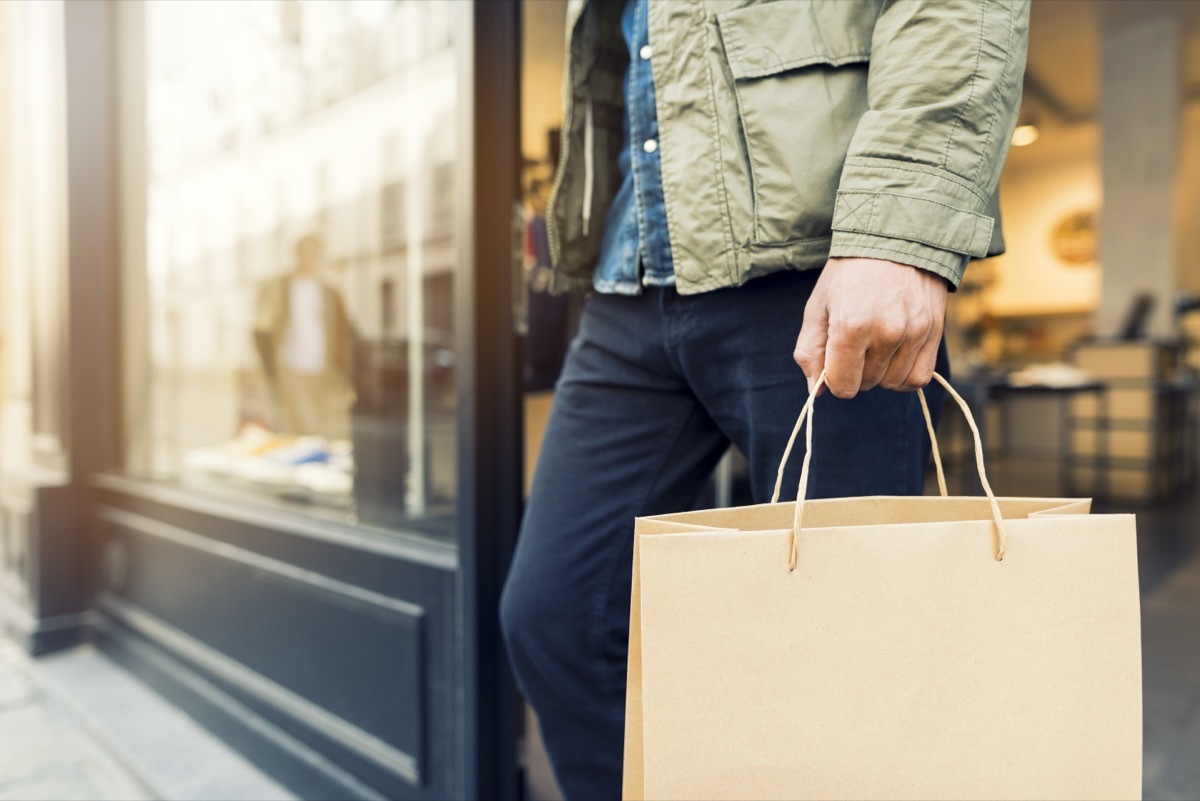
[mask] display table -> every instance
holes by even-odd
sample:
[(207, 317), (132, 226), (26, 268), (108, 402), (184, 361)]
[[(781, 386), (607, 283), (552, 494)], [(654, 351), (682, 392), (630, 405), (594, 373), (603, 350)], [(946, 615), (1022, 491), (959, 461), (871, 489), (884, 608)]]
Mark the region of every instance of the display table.
[[(1095, 497), (1106, 496), (1105, 478), (1107, 474), (1107, 437), (1102, 435), (1107, 419), (1107, 386), (1101, 382), (1091, 382), (1072, 386), (1012, 385), (1003, 373), (980, 373), (952, 380), (952, 384), (968, 403), (979, 426), (981, 439), (992, 452), (984, 455), (989, 459), (1023, 456), (1013, 450), (1011, 433), (1022, 421), (1014, 418), (1010, 401), (1015, 398), (1042, 397), (1058, 400), (1058, 437), (1059, 483), (1056, 494), (1067, 497), (1081, 494), (1077, 481), (1077, 468), (1082, 464), (1095, 472), (1096, 482), (1085, 494)], [(1093, 399), (1095, 408), (1101, 411), (1091, 429), (1099, 432), (1093, 452), (1084, 458), (1075, 450), (1076, 433), (1081, 419), (1073, 413), (1076, 407), (1073, 400), (1082, 396)], [(959, 466), (962, 486), (971, 488), (972, 494), (984, 494), (972, 459), (962, 459)], [(999, 432), (989, 431), (993, 415), (988, 413), (991, 407), (998, 407)]]
[[(954, 378), (953, 385), (968, 402), (979, 424), (989, 462), (1002, 467), (1006, 459), (1033, 461), (1053, 459), (1057, 462), (1057, 487), (1039, 487), (1036, 494), (1088, 497), (1135, 503), (1153, 502), (1175, 494), (1194, 483), (1198, 463), (1197, 384), (1193, 381), (1106, 379), (1073, 386), (1013, 386), (1003, 373), (978, 373)], [(982, 492), (969, 452), (954, 464), (963, 491), (974, 494)], [(1043, 398), (1055, 400), (1054, 421), (1021, 415), (1022, 399)], [(951, 457), (970, 448), (969, 443), (955, 443), (946, 448)], [(1032, 447), (1030, 431), (1048, 431), (1045, 441), (1034, 441)]]

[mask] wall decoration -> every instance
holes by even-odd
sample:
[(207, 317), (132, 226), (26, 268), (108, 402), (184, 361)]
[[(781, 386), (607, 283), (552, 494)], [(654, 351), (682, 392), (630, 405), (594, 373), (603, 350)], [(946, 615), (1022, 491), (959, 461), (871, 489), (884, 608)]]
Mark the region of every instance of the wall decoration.
[(1098, 230), (1098, 212), (1094, 210), (1083, 210), (1067, 214), (1054, 225), (1050, 234), (1052, 252), (1062, 261), (1069, 265), (1078, 265), (1089, 264), (1095, 261), (1097, 252)]

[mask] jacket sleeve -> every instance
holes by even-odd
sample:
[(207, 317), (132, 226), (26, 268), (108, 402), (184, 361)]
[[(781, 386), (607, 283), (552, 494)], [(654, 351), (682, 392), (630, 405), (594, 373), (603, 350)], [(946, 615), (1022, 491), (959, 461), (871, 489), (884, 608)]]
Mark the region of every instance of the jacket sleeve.
[(994, 221), (987, 213), (988, 203), (997, 186), (1018, 114), (1027, 46), (1029, 0), (885, 0), (874, 29), (868, 77), (868, 108), (855, 131), (842, 175), (834, 211), (831, 255), (880, 258), (916, 266), (939, 274), (958, 287), (968, 258), (986, 256)]

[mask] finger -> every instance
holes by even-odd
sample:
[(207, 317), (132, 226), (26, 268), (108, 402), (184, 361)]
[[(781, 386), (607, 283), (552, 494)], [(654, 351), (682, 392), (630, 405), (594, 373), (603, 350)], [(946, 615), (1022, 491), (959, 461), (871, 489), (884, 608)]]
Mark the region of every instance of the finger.
[(930, 335), (916, 358), (905, 382), (907, 388), (912, 389), (925, 387), (932, 381), (942, 337), (943, 326), (940, 321), (931, 331)]
[(929, 328), (925, 326), (923, 334), (909, 335), (893, 355), (881, 380), (879, 385), (886, 389), (900, 391), (917, 389), (910, 385), (908, 380), (918, 358), (924, 351), (932, 332)]
[(860, 390), (865, 391), (878, 386), (885, 376), (892, 360), (905, 342), (908, 330), (904, 320), (890, 320), (884, 319), (875, 324), (871, 329), (869, 343), (865, 355)]
[(878, 385), (888, 390), (903, 391), (917, 389), (908, 382), (918, 358), (923, 351), (927, 340), (918, 342), (915, 338), (896, 351), (891, 360), (884, 375)]
[[(793, 355), (794, 360), (804, 372), (808, 380), (809, 392), (813, 392), (813, 385), (825, 367), (828, 331), (828, 319), (827, 308), (822, 301), (814, 298), (806, 305), (802, 327), (799, 333)], [(816, 388), (818, 396), (824, 387)]]
[(866, 338), (864, 329), (843, 326), (830, 326), (825, 357), (826, 385), (835, 396), (845, 399), (853, 398), (861, 388), (866, 350)]

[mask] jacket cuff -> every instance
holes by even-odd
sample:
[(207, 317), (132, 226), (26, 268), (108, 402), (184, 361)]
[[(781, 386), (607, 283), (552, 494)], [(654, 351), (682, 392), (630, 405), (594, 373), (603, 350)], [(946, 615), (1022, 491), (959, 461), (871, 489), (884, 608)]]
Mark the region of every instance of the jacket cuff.
[(957, 289), (962, 279), (969, 257), (949, 251), (938, 249), (922, 243), (871, 234), (851, 233), (834, 230), (830, 253), (830, 258), (872, 258), (886, 260), (908, 265), (934, 273), (949, 281), (952, 288)]
[(835, 245), (847, 235), (865, 236), (865, 243), (877, 248), (889, 248), (951, 271), (960, 278), (963, 257), (981, 258), (987, 255), (995, 221), (987, 213), (989, 198), (980, 188), (951, 172), (926, 165), (883, 158), (858, 156), (847, 159), (840, 181), (832, 223)]

